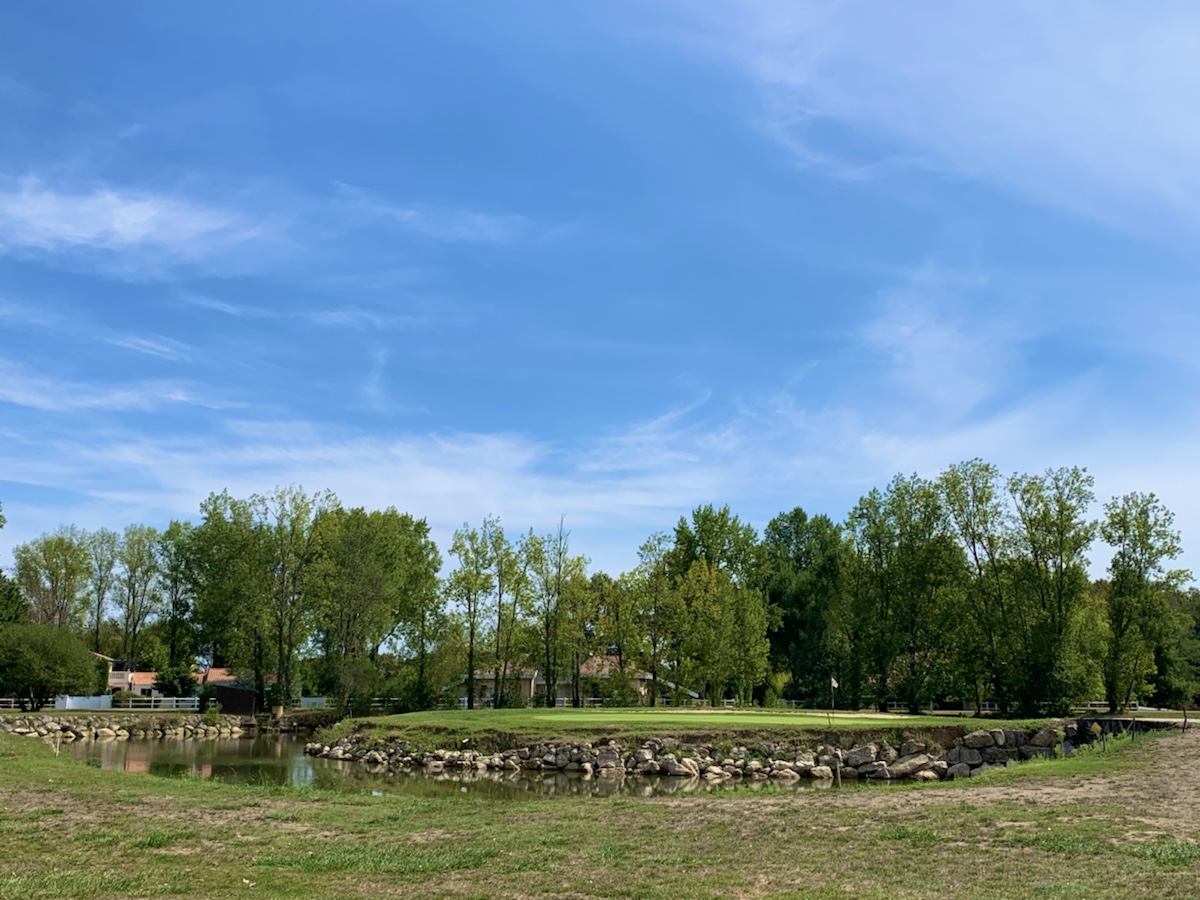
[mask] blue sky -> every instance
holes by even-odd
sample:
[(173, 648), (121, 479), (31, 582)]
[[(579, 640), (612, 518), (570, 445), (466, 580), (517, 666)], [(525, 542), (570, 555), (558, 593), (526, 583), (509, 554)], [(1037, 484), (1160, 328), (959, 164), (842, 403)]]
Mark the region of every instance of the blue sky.
[(1200, 534), (1198, 309), (1200, 10), (1191, 3), (1130, 4), (734, 3), (218, 4), (8, 4), (0, 9), (0, 498), (9, 524), (0, 534), (0, 561), (17, 544), (65, 522), (91, 527), (192, 516), (211, 490), (246, 495), (289, 483), (334, 490), (347, 505), (396, 506), (429, 519), (438, 539), (493, 512), (512, 530), (550, 530), (564, 514), (576, 549), (610, 572), (632, 566), (640, 541), (703, 502), (725, 503), (756, 527), (795, 505), (841, 518), (862, 493), (900, 471), (934, 475), (947, 464), (980, 455), (1010, 472), (1087, 465), (1102, 499), (1131, 490), (1155, 491), (1177, 513), (1186, 546)]

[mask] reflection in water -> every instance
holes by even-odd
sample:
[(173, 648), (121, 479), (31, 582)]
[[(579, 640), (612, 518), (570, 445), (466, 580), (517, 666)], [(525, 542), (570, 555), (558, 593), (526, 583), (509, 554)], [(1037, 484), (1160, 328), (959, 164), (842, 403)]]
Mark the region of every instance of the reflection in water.
[(262, 735), (230, 739), (78, 741), (64, 747), (77, 760), (110, 769), (169, 777), (195, 777), (235, 783), (303, 786), (342, 791), (434, 796), (456, 791), (496, 799), (533, 795), (558, 796), (657, 795), (736, 790), (754, 791), (769, 787), (774, 790), (797, 791), (828, 788), (831, 782), (819, 780), (784, 783), (762, 780), (729, 781), (714, 784), (699, 778), (645, 777), (585, 777), (577, 773), (454, 770), (432, 775), (419, 771), (393, 771), (381, 766), (309, 757), (302, 753), (307, 738), (293, 735)]

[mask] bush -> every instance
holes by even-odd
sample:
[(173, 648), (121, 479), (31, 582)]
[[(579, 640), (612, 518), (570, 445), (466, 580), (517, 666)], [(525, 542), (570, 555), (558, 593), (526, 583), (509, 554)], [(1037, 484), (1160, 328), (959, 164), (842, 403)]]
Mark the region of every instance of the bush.
[(215, 701), (216, 693), (216, 688), (212, 685), (205, 685), (201, 690), (199, 696), (199, 708), (202, 713), (206, 711), (210, 705), (215, 705), (219, 708), (219, 703)]
[(604, 707), (629, 707), (641, 705), (643, 699), (632, 679), (627, 672), (618, 669), (613, 671), (604, 686)]
[(221, 707), (220, 703), (214, 700), (210, 700), (201, 716), (202, 722), (207, 726), (214, 726), (218, 724), (221, 711)]
[(267, 707), (283, 706), (287, 705), (287, 698), (283, 687), (278, 683), (272, 683), (266, 687), (264, 694), (265, 703)]
[(59, 694), (88, 694), (96, 683), (95, 659), (83, 643), (67, 629), (35, 624), (15, 624), (0, 629), (0, 696), (12, 696), (18, 700), (23, 710), (39, 710)]
[(348, 699), (346, 706), (346, 710), (350, 716), (358, 718), (369, 716), (372, 709), (372, 696), (365, 694), (352, 694)]
[(109, 687), (109, 664), (105, 659), (95, 658), (95, 681), (93, 690), (96, 695), (102, 695), (108, 693)]
[(154, 686), (155, 690), (167, 697), (189, 697), (194, 695), (197, 685), (190, 666), (184, 663), (173, 666), (169, 666), (158, 673)]

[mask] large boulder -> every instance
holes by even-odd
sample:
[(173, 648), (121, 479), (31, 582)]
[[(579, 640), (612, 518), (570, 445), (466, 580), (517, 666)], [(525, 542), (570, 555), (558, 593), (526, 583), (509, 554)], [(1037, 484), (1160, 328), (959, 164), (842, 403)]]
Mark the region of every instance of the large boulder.
[(1030, 741), (1031, 746), (1047, 748), (1054, 747), (1061, 739), (1059, 732), (1054, 729), (1048, 727), (1044, 727), (1038, 731)]
[(925, 743), (914, 739), (910, 739), (903, 742), (899, 751), (901, 759), (926, 752), (928, 748)]
[(856, 769), (867, 764), (875, 762), (878, 749), (877, 745), (873, 743), (852, 747), (846, 758), (845, 763), (848, 766)]
[(660, 764), (665, 774), (675, 777), (697, 777), (699, 774), (699, 769), (695, 761), (689, 758), (679, 759), (677, 760), (672, 754), (668, 754)]
[(954, 779), (970, 777), (972, 768), (965, 763), (959, 763), (950, 766), (945, 776), (950, 779)]
[(992, 747), (981, 750), (983, 762), (995, 764), (1003, 764), (1012, 759), (1017, 759), (1019, 755), (1019, 749), (1015, 747)]
[(597, 766), (600, 771), (616, 768), (624, 769), (622, 756), (619, 748), (613, 745), (609, 745), (599, 748), (597, 755)]
[(980, 729), (967, 734), (963, 739), (963, 745), (971, 749), (982, 749), (988, 747), (994, 746), (996, 742), (991, 732)]
[(880, 779), (887, 779), (891, 777), (888, 764), (882, 761), (877, 761), (857, 768), (857, 774), (861, 777)]
[(808, 773), (811, 778), (819, 780), (831, 780), (833, 777), (833, 771), (829, 766), (819, 765), (811, 768)]
[(891, 777), (896, 779), (912, 777), (918, 773), (931, 769), (934, 762), (933, 758), (926, 754), (922, 753), (911, 756), (903, 757), (890, 767)]
[(951, 749), (947, 754), (947, 762), (952, 766), (959, 764), (965, 764), (972, 767), (982, 764), (983, 760), (980, 750), (959, 746)]

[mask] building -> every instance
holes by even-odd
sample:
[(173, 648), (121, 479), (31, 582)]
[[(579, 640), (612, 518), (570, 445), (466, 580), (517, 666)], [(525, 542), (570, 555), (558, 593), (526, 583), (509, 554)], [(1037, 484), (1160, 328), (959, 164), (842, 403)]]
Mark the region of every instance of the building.
[[(581, 664), (579, 673), (583, 705), (600, 706), (608, 692), (603, 683), (618, 671), (617, 658), (610, 656), (593, 656)], [(546, 680), (537, 669), (515, 667), (508, 672), (505, 678), (506, 685), (517, 689), (525, 705), (532, 705), (535, 697), (541, 700), (547, 693)], [(495, 672), (489, 670), (475, 673), (476, 707), (494, 706), (498, 678)], [(568, 668), (555, 680), (554, 693), (556, 706), (569, 706), (573, 704), (575, 672)], [(648, 673), (629, 669), (630, 682), (644, 702), (652, 689), (653, 681)], [(673, 683), (660, 679), (659, 686), (662, 691), (674, 691), (678, 687)], [(459, 698), (459, 706), (467, 706), (465, 678)], [(691, 691), (686, 691), (693, 700), (700, 700), (700, 695)]]

